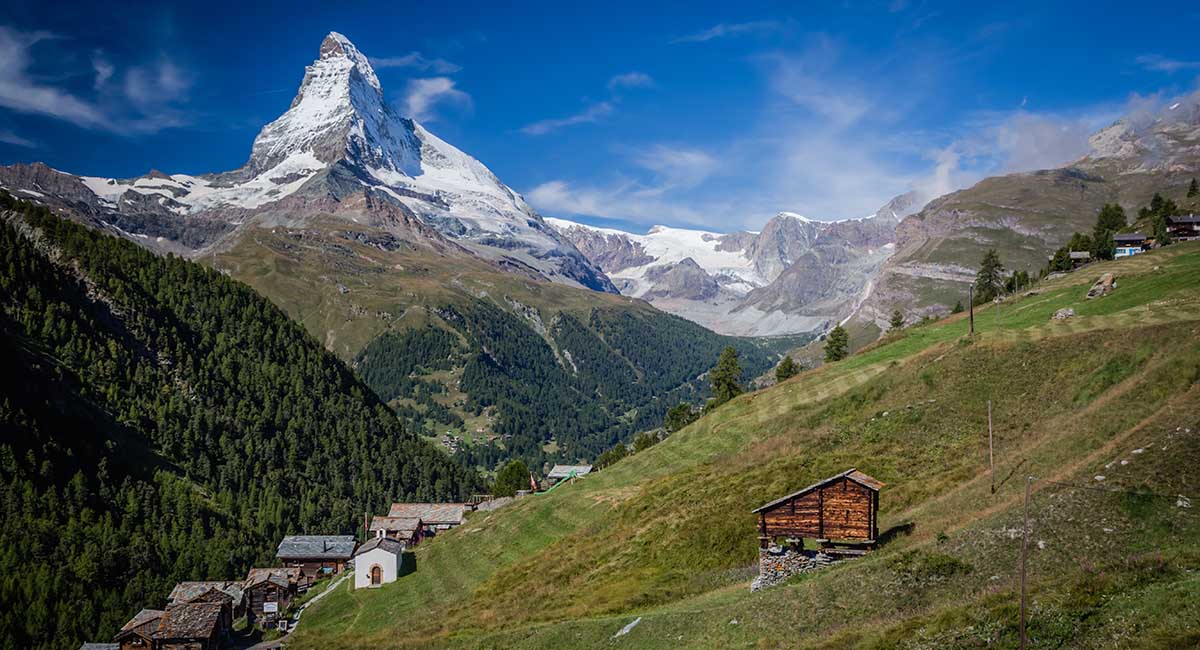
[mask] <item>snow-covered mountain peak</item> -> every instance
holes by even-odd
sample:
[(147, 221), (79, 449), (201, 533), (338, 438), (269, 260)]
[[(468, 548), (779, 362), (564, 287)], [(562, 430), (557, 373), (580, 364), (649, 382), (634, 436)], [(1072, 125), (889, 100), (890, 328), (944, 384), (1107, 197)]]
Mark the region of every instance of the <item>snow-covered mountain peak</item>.
[(337, 32), (330, 32), (322, 42), (319, 51), (321, 60), (332, 59), (344, 59), (352, 63), (354, 67), (373, 88), (382, 89), (379, 81), (367, 57), (360, 52), (349, 39)]

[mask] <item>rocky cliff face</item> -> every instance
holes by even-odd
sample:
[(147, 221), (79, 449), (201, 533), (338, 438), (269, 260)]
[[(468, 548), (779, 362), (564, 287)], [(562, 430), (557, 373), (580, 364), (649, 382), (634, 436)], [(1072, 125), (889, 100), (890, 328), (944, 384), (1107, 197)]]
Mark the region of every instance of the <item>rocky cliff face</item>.
[(559, 219), (546, 220), (610, 276), (624, 295), (644, 298), (656, 306), (726, 334), (759, 335), (803, 333), (818, 330), (846, 316), (860, 304), (865, 291), (892, 250), (898, 213), (911, 209), (916, 198), (896, 198), (872, 218), (823, 223), (784, 211), (772, 219), (758, 232), (717, 233), (655, 226), (645, 235), (595, 228)]
[(305, 77), (288, 111), (259, 132), (246, 165), (234, 171), (196, 176), (154, 172), (138, 178), (121, 179), (75, 176), (34, 164), (0, 168), (0, 186), (157, 249), (193, 254), (229, 246), (229, 239), (258, 226), (302, 226), (313, 216), (331, 214), (384, 227), (395, 226), (397, 235), (413, 239), (412, 244), (472, 255), (532, 276), (615, 293), (607, 277), (481, 163), (433, 135), (418, 123), (402, 116), (385, 100), (382, 87), (366, 56), (341, 34), (331, 33), (321, 42), (318, 59), (306, 68)]

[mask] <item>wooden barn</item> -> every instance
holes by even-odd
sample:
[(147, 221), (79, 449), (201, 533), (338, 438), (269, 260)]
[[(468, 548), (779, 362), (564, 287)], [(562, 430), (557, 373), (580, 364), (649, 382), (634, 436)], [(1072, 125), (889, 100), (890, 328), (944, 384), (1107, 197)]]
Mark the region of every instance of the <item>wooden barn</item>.
[(408, 517), (374, 516), (369, 526), (369, 531), (373, 533), (378, 537), (386, 537), (403, 543), (407, 549), (419, 544), (423, 536), (424, 522), (418, 517)]
[(143, 609), (126, 623), (122, 627), (114, 637), (114, 641), (118, 643), (120, 650), (151, 650), (154, 646), (154, 634), (164, 613), (162, 610)]
[(194, 602), (169, 605), (164, 612), (154, 633), (154, 650), (218, 650), (228, 635), (229, 629), (223, 626), (223, 616), (227, 604), (215, 602)]
[(301, 588), (307, 588), (310, 584), (323, 575), (340, 573), (351, 558), (357, 544), (354, 536), (338, 535), (295, 535), (285, 537), (279, 545), (276, 556), (285, 567), (296, 567), (302, 570)]
[(760, 543), (764, 549), (776, 538), (795, 540), (812, 539), (824, 545), (838, 542), (870, 547), (878, 540), (878, 522), (879, 490), (885, 484), (870, 476), (853, 468), (769, 503), (753, 511), (759, 515), (759, 529)]
[(281, 619), (296, 594), (296, 584), (301, 578), (300, 568), (254, 568), (250, 570), (244, 587), (248, 623), (266, 626), (273, 626)]

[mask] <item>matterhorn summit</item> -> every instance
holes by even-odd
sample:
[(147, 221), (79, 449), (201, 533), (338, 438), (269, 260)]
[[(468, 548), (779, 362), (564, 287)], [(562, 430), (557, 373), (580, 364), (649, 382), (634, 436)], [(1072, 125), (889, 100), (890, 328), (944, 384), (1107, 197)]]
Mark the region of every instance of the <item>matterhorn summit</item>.
[(442, 140), (389, 104), (371, 62), (347, 37), (332, 31), (321, 42), (316, 60), (307, 66), (299, 90), (287, 110), (258, 133), (245, 166), (228, 172), (197, 175), (152, 173), (132, 179), (74, 176), (37, 163), (0, 168), (0, 187), (37, 194), (36, 199), (155, 249), (195, 256), (227, 245), (230, 239), (258, 227), (304, 227), (312, 218), (328, 215), (397, 230), (392, 234), (417, 247), (433, 245), (447, 251), (446, 242), (509, 271), (615, 293), (609, 279), (480, 162)]

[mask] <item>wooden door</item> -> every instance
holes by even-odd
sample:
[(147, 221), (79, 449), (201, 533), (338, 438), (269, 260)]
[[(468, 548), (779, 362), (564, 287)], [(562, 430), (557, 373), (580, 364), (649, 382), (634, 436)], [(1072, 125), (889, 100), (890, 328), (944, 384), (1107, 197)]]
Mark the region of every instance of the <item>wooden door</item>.
[(376, 565), (371, 568), (371, 585), (380, 585), (382, 581), (381, 572), (381, 566)]

